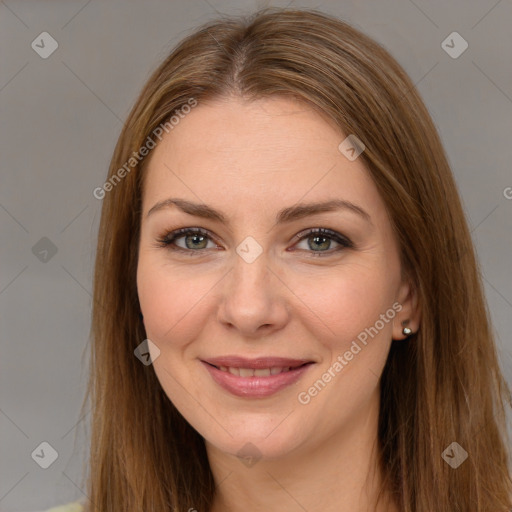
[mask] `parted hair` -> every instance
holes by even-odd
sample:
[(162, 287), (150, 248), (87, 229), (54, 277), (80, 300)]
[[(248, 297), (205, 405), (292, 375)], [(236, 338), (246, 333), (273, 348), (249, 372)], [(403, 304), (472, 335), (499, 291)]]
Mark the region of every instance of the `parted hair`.
[[(238, 96), (250, 101), (277, 95), (305, 102), (335, 123), (343, 134), (354, 134), (366, 145), (361, 157), (386, 206), (398, 241), (402, 268), (416, 291), (422, 312), (420, 329), (406, 341), (393, 341), (380, 382), (379, 441), (378, 462), (385, 478), (383, 484), (403, 512), (505, 512), (512, 508), (512, 487), (506, 409), (512, 405), (511, 393), (500, 369), (494, 335), (483, 291), (481, 274), (454, 179), (438, 133), (415, 86), (399, 64), (382, 46), (344, 21), (317, 11), (269, 8), (248, 16), (220, 18), (200, 27), (181, 41), (155, 70), (140, 93), (121, 132), (112, 157), (107, 179), (113, 177), (156, 129), (192, 98), (198, 102)], [(88, 499), (86, 508), (92, 512), (210, 511), (216, 486), (208, 462), (203, 438), (187, 423), (163, 391), (152, 367), (141, 364), (133, 350), (146, 338), (137, 296), (136, 279), (143, 185), (150, 154), (127, 171), (103, 198), (95, 265), (89, 382), (82, 408), (91, 408), (90, 453), (85, 477)], [(441, 455), (455, 441), (468, 452), (468, 459), (454, 470)]]

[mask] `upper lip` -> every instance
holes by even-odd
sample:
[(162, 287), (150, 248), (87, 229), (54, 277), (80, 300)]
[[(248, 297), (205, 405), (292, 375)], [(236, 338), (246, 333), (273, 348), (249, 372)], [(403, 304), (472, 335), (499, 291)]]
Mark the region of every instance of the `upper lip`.
[(294, 359), (279, 357), (260, 357), (252, 359), (234, 355), (228, 355), (230, 356), (225, 356), (202, 359), (205, 362), (215, 366), (221, 366), (237, 368), (256, 369), (262, 369), (275, 367), (279, 367), (283, 368), (290, 367), (294, 368), (302, 365), (306, 363), (311, 363), (315, 361), (304, 359)]

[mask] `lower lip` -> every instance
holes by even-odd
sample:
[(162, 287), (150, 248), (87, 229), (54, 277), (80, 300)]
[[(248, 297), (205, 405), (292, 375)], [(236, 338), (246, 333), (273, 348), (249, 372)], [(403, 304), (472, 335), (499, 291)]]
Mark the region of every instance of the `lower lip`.
[(265, 377), (242, 377), (220, 370), (213, 366), (203, 361), (201, 361), (217, 384), (234, 395), (239, 397), (250, 398), (262, 398), (270, 396), (282, 389), (295, 383), (312, 365), (312, 362), (302, 366), (282, 373)]

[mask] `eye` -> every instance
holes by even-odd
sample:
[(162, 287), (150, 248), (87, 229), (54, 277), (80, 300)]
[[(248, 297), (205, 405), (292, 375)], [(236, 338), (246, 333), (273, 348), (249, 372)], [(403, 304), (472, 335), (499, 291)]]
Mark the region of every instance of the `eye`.
[[(213, 241), (209, 232), (201, 228), (183, 228), (168, 233), (157, 239), (158, 247), (165, 247), (171, 250), (189, 254), (190, 255), (198, 255), (205, 249), (210, 249), (219, 247)], [(323, 256), (338, 252), (346, 248), (354, 248), (353, 243), (346, 237), (337, 232), (324, 228), (317, 228), (304, 231), (294, 236), (294, 240), (298, 239), (300, 243), (305, 242), (308, 247), (299, 249), (311, 252), (310, 256)], [(339, 246), (330, 251), (333, 242)], [(208, 242), (212, 243), (214, 247), (208, 247)], [(300, 245), (296, 243), (292, 251)]]
[[(199, 252), (202, 249), (213, 248), (211, 247), (207, 247), (208, 241), (211, 241), (209, 233), (205, 230), (200, 228), (182, 228), (167, 234), (157, 240), (160, 247), (166, 247), (170, 249), (191, 254)], [(176, 243), (180, 241), (183, 243)]]
[[(304, 250), (309, 250), (313, 253), (310, 255), (315, 257), (320, 256), (329, 255), (333, 253), (338, 252), (346, 248), (353, 248), (354, 246), (352, 242), (346, 237), (334, 231), (324, 228), (314, 228), (300, 233), (295, 236), (294, 239), (299, 239), (299, 244), (295, 245), (296, 249), (301, 243), (305, 243), (307, 246), (299, 249)], [(330, 250), (333, 242), (339, 246), (331, 250)]]

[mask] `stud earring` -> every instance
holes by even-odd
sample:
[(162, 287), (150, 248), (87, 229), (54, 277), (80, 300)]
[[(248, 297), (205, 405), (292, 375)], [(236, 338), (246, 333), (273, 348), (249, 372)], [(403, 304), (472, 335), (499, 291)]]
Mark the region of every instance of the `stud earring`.
[(412, 335), (413, 330), (406, 326), (409, 322), (409, 320), (406, 320), (402, 322), (403, 327), (404, 326), (402, 331), (403, 335), (408, 336)]

